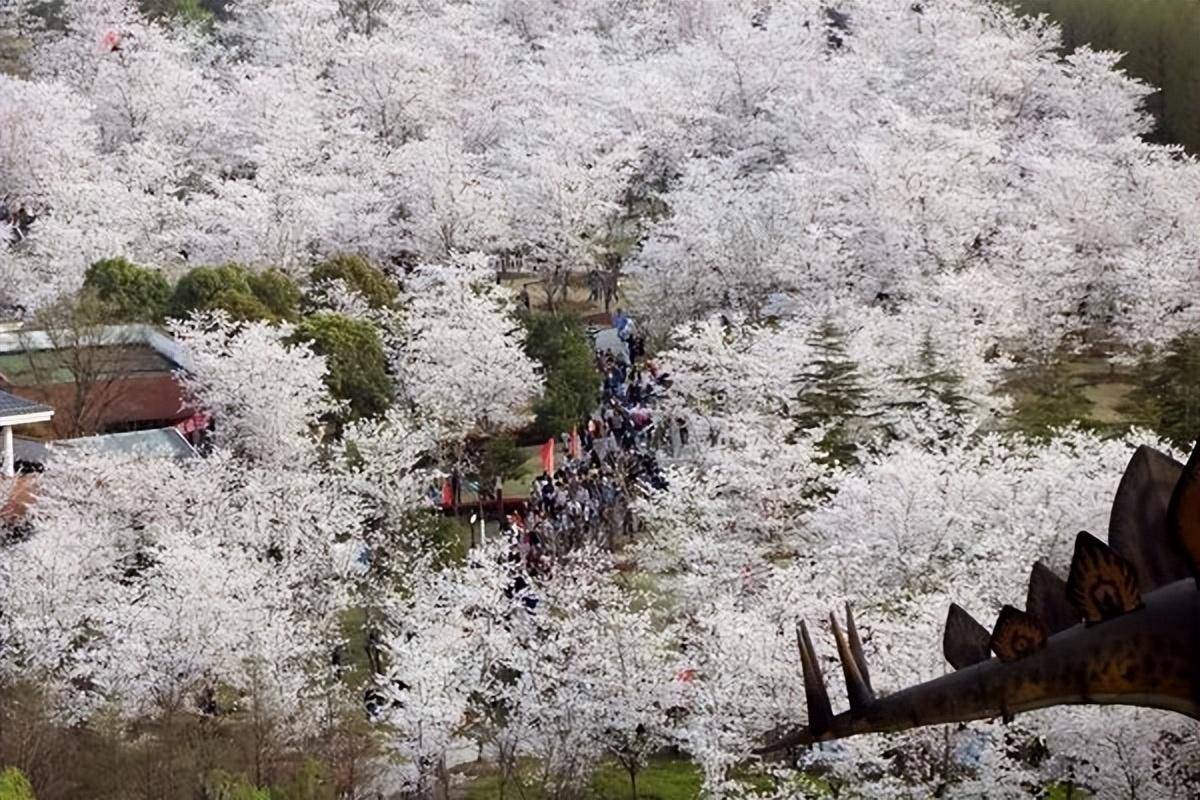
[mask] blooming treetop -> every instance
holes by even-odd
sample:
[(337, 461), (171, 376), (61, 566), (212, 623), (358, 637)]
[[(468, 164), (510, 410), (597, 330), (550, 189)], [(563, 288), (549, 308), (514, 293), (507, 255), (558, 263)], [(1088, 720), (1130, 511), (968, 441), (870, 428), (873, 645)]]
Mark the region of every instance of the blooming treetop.
[(3, 627), (4, 667), (38, 679), (66, 718), (81, 719), (109, 707), (130, 718), (176, 710), (207, 713), (248, 710), (269, 719), (285, 737), (311, 734), (320, 722), (320, 696), (354, 588), (345, 540), (355, 537), (365, 517), (357, 493), (320, 462), (314, 433), (321, 414), (332, 406), (323, 383), (324, 363), (303, 346), (284, 347), (282, 331), (257, 323), (235, 326), (221, 315), (181, 323), (176, 330), (194, 368), (186, 383), (200, 406), (217, 418), (213, 450), (201, 459), (155, 459), (140, 453), (117, 455), (83, 446), (57, 450), (38, 482), (38, 498), (28, 518), (29, 532), (0, 551), (0, 575), (7, 600)]
[(334, 251), (440, 260), (469, 249), (523, 251), (557, 293), (567, 272), (610, 262), (642, 238), (635, 259), (649, 324), (665, 328), (715, 310), (759, 314), (767, 297), (786, 294), (820, 306), (839, 302), (852, 321), (867, 307), (918, 306), (919, 313), (970, 318), (983, 339), (1050, 349), (1097, 325), (1123, 343), (1160, 342), (1196, 323), (1194, 262), (1200, 252), (1196, 214), (1200, 166), (1138, 138), (1149, 122), (1138, 106), (1148, 90), (1115, 69), (1116, 55), (1082, 50), (1059, 59), (1055, 28), (975, 0), (915, 4), (894, 0), (848, 4), (836, 28), (823, 3), (807, 0), (765, 10), (753, 2), (628, 5), (480, 2), (358, 5), (325, 0), (237, 3), (212, 33), (149, 23), (128, 2), (67, 0), (60, 30), (37, 33), (20, 94), (54, 91), (55, 113), (22, 114), (21, 149), (54, 140), (53, 158), (30, 153), (38, 184), (37, 221), (0, 264), (12, 275), (38, 275), (16, 287), (12, 301), (33, 307), (78, 284), (86, 263), (117, 254), (163, 266), (232, 261), (297, 269)]
[(495, 284), (479, 256), (459, 258), (447, 265), (423, 265), (406, 278), (402, 327), (392, 358), (402, 396), (424, 414), (437, 421), (440, 429), (459, 437), (475, 429), (494, 431), (520, 427), (528, 418), (533, 400), (540, 395), (542, 381), (531, 359), (524, 353), (524, 330), (516, 316), (513, 292)]
[(354, 501), (327, 480), (304, 471), (242, 462), (220, 449), (203, 460), (183, 462), (88, 452), (58, 456), (39, 484), (39, 497), (31, 516), (31, 536), (5, 549), (2, 573), (7, 600), (4, 631), (5, 669), (17, 668), (49, 690), (66, 718), (83, 719), (96, 710), (114, 708), (129, 718), (177, 709), (212, 713), (211, 700), (232, 689), (234, 708), (254, 706), (295, 734), (311, 733), (318, 721), (315, 702), (329, 656), (340, 637), (340, 615), (348, 600), (347, 564), (334, 543), (357, 523)]
[[(838, 475), (833, 495), (804, 514), (796, 530), (783, 532), (797, 556), (785, 562), (772, 562), (772, 549), (759, 550), (757, 567), (747, 572), (743, 556), (706, 572), (680, 560), (674, 568), (691, 577), (685, 597), (698, 634), (694, 658), (710, 667), (697, 669), (694, 690), (709, 713), (688, 718), (679, 733), (705, 769), (707, 785), (718, 788), (728, 777), (728, 767), (742, 759), (778, 722), (770, 713), (798, 713), (799, 673), (792, 626), (798, 618), (821, 621), (842, 599), (854, 603), (875, 686), (884, 691), (909, 683), (914, 675), (931, 678), (948, 668), (935, 648), (949, 602), (958, 602), (980, 619), (989, 619), (1002, 604), (1023, 605), (1028, 570), (1039, 558), (1063, 574), (1076, 530), (1104, 531), (1110, 502), (1126, 461), (1145, 435), (1107, 441), (1076, 430), (1042, 444), (991, 435), (976, 444), (963, 441), (937, 451), (903, 442)], [(909, 735), (867, 737), (816, 748), (809, 758), (870, 797), (924, 796), (934, 785), (965, 782), (1018, 792), (1023, 781), (1073, 780), (1101, 791), (1136, 776), (1137, 785), (1165, 792), (1188, 792), (1186, 779), (1166, 768), (1143, 769), (1149, 753), (1177, 734), (1191, 747), (1192, 737), (1171, 716), (1119, 709), (1053, 710), (1032, 714), (1013, 730), (977, 726), (955, 731), (932, 729)], [(647, 523), (658, 546), (692, 559), (693, 539), (709, 538), (715, 551), (727, 546), (728, 531), (705, 529), (691, 509), (672, 518), (670, 497)], [(1043, 738), (1057, 757), (1041, 762), (1009, 757), (1013, 741)], [(832, 642), (823, 626), (813, 628), (826, 675), (838, 674)], [(960, 755), (944, 759), (947, 747)]]
[(288, 329), (260, 323), (235, 323), (222, 311), (173, 323), (171, 330), (188, 355), (189, 369), (178, 376), (199, 409), (216, 419), (215, 441), (249, 460), (280, 464), (310, 464), (316, 456), (314, 426), (320, 418), (338, 408), (325, 387), (326, 366), (323, 358), (312, 353), (307, 344), (284, 344)]

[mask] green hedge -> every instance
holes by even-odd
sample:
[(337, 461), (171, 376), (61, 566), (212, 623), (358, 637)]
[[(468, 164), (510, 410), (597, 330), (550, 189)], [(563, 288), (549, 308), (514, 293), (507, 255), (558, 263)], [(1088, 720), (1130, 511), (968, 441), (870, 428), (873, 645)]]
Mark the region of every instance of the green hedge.
[(259, 320), (278, 321), (295, 319), (300, 299), (300, 290), (291, 279), (281, 271), (272, 268), (256, 275), (237, 263), (214, 267), (196, 267), (179, 280), (169, 303), (169, 314), (173, 317), (182, 318), (193, 312), (224, 310), (237, 320)]
[(368, 322), (330, 313), (317, 313), (302, 319), (296, 327), (292, 341), (309, 343), (314, 351), (326, 357), (329, 370), (327, 381), (332, 395), (349, 403), (346, 419), (378, 416), (385, 412), (391, 403), (393, 388), (380, 338), (375, 328)]
[(0, 800), (36, 800), (32, 788), (28, 780), (22, 772), (14, 767), (6, 767), (0, 774)]
[(384, 273), (361, 256), (347, 255), (338, 255), (314, 267), (310, 276), (311, 282), (315, 285), (325, 281), (341, 280), (350, 288), (362, 295), (371, 307), (378, 308), (389, 306), (396, 300), (398, 293), (397, 288)]
[(98, 298), (111, 307), (118, 318), (125, 321), (152, 323), (161, 321), (165, 317), (171, 294), (171, 286), (167, 279), (159, 272), (136, 265), (123, 258), (113, 258), (94, 262), (85, 273), (84, 287), (93, 291)]

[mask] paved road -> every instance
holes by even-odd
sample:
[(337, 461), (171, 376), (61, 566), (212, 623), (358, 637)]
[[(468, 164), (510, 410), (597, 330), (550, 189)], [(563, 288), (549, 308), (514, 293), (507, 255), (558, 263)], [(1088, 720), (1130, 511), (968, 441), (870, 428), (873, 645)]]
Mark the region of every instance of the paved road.
[(628, 350), (624, 342), (622, 342), (618, 336), (616, 328), (611, 327), (600, 330), (595, 337), (595, 348), (598, 353), (610, 352), (617, 358), (623, 362), (628, 362)]

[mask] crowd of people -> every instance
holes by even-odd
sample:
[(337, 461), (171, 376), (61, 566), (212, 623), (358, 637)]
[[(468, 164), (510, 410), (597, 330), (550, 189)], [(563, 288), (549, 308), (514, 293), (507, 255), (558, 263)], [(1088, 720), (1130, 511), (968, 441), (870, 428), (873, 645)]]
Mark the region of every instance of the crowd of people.
[(611, 305), (618, 295), (619, 289), (617, 275), (610, 272), (603, 272), (597, 269), (591, 269), (587, 275), (587, 282), (589, 290), (588, 302), (598, 303), (602, 300), (604, 305), (605, 313), (609, 312)]
[[(545, 565), (547, 559), (590, 543), (611, 548), (618, 537), (630, 538), (636, 526), (629, 510), (630, 496), (642, 485), (660, 489), (666, 485), (654, 451), (660, 435), (653, 410), (654, 401), (669, 385), (669, 377), (658, 372), (653, 362), (642, 358), (641, 343), (631, 319), (619, 310), (614, 321), (625, 352), (596, 352), (597, 367), (601, 377), (601, 404), (572, 430), (561, 435), (561, 449), (566, 457), (556, 469), (552, 457), (543, 457), (544, 472), (534, 480), (525, 511), (507, 516), (506, 528), (520, 557), (533, 572)], [(554, 442), (546, 443), (552, 454)]]

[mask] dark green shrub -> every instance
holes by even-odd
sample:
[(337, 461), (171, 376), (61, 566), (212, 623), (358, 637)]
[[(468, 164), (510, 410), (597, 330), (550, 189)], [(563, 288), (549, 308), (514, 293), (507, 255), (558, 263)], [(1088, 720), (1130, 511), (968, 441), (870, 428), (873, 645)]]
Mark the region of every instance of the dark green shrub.
[(600, 395), (600, 377), (595, 367), (595, 358), (581, 322), (577, 317), (566, 314), (548, 314), (534, 313), (524, 315), (524, 323), (528, 332), (525, 349), (528, 356), (541, 364), (545, 386), (544, 396), (535, 404), (536, 426), (540, 435), (554, 435), (570, 429), (597, 407)]
[(231, 290), (222, 292), (214, 298), (205, 310), (222, 310), (228, 313), (231, 318), (238, 321), (274, 320), (276, 316), (262, 301), (252, 294)]
[(196, 267), (180, 279), (170, 300), (169, 312), (172, 317), (183, 317), (192, 312), (201, 311), (224, 310), (237, 320), (262, 320), (275, 321), (295, 319), (300, 298), (300, 290), (290, 278), (280, 270), (272, 269), (256, 274), (237, 264), (229, 264), (216, 267)]
[(375, 328), (368, 322), (330, 313), (316, 313), (301, 320), (292, 337), (293, 342), (308, 342), (315, 352), (325, 356), (328, 367), (327, 382), (332, 395), (347, 402), (349, 407), (346, 419), (377, 416), (383, 413), (391, 403), (393, 388), (380, 338)]
[(197, 267), (191, 270), (178, 281), (169, 305), (169, 314), (173, 317), (182, 318), (194, 311), (206, 311), (222, 307), (217, 300), (221, 299), (226, 303), (232, 303), (230, 295), (237, 294), (253, 297), (249, 282), (249, 274), (245, 268), (235, 264), (214, 267)]
[(248, 284), (253, 294), (277, 319), (290, 321), (296, 318), (301, 298), (300, 289), (288, 275), (280, 270), (273, 268), (260, 273), (248, 276)]
[(36, 800), (33, 791), (28, 780), (20, 770), (14, 767), (6, 767), (0, 774), (0, 800)]
[(361, 256), (347, 255), (338, 255), (314, 267), (311, 274), (311, 281), (314, 285), (326, 281), (338, 279), (363, 296), (371, 307), (378, 308), (387, 306), (394, 302), (398, 293), (396, 286), (390, 281), (384, 273)]
[(1147, 425), (1180, 448), (1189, 449), (1200, 434), (1200, 334), (1188, 333), (1174, 338), (1161, 353), (1144, 355), (1140, 363), (1136, 375), (1137, 387), (1129, 396), (1123, 410), (1138, 423)]
[(112, 258), (93, 263), (85, 273), (84, 287), (94, 292), (96, 297), (111, 307), (118, 318), (123, 321), (152, 323), (160, 321), (165, 317), (172, 289), (166, 278), (159, 272), (136, 265), (122, 258)]

